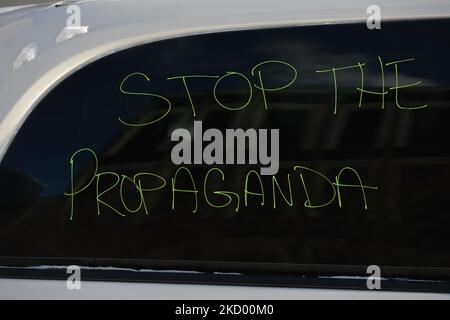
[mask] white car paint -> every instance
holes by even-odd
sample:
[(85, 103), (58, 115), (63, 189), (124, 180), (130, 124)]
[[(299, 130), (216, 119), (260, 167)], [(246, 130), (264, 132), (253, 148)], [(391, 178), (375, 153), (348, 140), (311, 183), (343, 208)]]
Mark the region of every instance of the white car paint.
[[(191, 34), (231, 30), (283, 26), (348, 22), (364, 22), (367, 16), (366, 9), (374, 1), (360, 0), (323, 0), (309, 1), (287, 0), (282, 1), (262, 0), (253, 1), (223, 0), (90, 0), (86, 1), (66, 1), (59, 6), (45, 5), (3, 9), (0, 19), (0, 160), (22, 124), (35, 105), (57, 84), (69, 75), (90, 62), (117, 51), (140, 44)], [(340, 290), (253, 287), (247, 286), (227, 286), (92, 282), (84, 282), (81, 291), (68, 291), (63, 281), (0, 279), (0, 298), (47, 298), (88, 299), (143, 298), (166, 299), (172, 298), (187, 299), (278, 299), (379, 299), (415, 298), (448, 299), (449, 295), (437, 294)], [(376, 4), (381, 7), (382, 21), (396, 19), (420, 19), (430, 17), (450, 17), (450, 1), (442, 0), (377, 0)], [(81, 9), (81, 22), (86, 31), (71, 37), (66, 41), (56, 41), (66, 26), (67, 14), (65, 4), (76, 3)]]
[(398, 299), (405, 299), (422, 300), (426, 299), (441, 300), (450, 300), (450, 294), (389, 292), (383, 291), (368, 291), (320, 289), (311, 289), (289, 288), (242, 286), (216, 285), (161, 284), (157, 283), (137, 283), (103, 282), (88, 281), (82, 282), (80, 290), (67, 290), (65, 281), (57, 280), (34, 280), (12, 279), (0, 279), (0, 299), (71, 299), (75, 300), (82, 299), (127, 299), (140, 300), (144, 299), (161, 300), (195, 300), (199, 299), (204, 300), (326, 300), (349, 299), (355, 300)]

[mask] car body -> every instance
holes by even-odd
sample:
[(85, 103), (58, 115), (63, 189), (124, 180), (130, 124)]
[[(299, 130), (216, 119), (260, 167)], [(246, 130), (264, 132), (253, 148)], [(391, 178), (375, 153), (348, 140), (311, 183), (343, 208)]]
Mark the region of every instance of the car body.
[[(146, 1), (142, 0), (80, 0), (13, 8), (0, 15), (0, 159), (5, 156), (18, 133), (36, 106), (65, 80), (91, 64), (121, 51), (161, 41), (199, 35), (270, 29), (350, 24), (365, 25), (370, 13), (368, 9), (371, 4), (364, 1), (320, 1), (312, 2), (287, 0), (276, 3), (272, 1), (213, 1), (195, 0), (191, 1), (167, 0)], [(83, 290), (67, 290), (65, 281), (60, 279), (65, 272), (63, 266), (49, 266), (38, 264), (23, 268), (37, 272), (8, 271), (7, 265), (3, 269), (5, 279), (0, 279), (0, 298), (55, 298), (207, 298), (306, 299), (325, 298), (338, 299), (419, 298), (448, 299), (448, 293), (434, 293), (414, 292), (408, 290), (408, 283), (415, 279), (396, 279), (403, 284), (395, 291), (360, 290), (352, 290), (353, 284), (341, 287), (338, 280), (365, 283), (366, 278), (341, 275), (323, 276), (324, 285), (307, 282), (289, 285), (289, 280), (270, 279), (269, 284), (263, 280), (263, 276), (240, 282), (239, 277), (227, 281), (227, 273), (218, 271), (213, 279), (195, 280), (195, 270), (174, 270), (169, 276), (151, 275), (151, 269), (141, 280), (134, 270), (125, 277), (140, 283), (124, 282), (122, 276), (111, 282), (99, 282), (94, 280), (102, 279), (102, 275), (93, 275), (91, 281), (83, 282)], [(417, 0), (377, 1), (382, 15), (382, 22), (422, 21), (428, 19), (441, 20), (450, 19), (450, 2), (443, 0), (425, 2)], [(59, 269), (55, 280), (41, 270)], [(17, 279), (24, 277), (48, 278), (44, 280)], [(270, 287), (253, 287), (259, 284), (264, 284)], [(233, 49), (245, 51), (245, 47)], [(228, 276), (237, 276), (232, 271)], [(81, 271), (90, 273), (88, 268)], [(118, 268), (118, 272), (128, 272)]]

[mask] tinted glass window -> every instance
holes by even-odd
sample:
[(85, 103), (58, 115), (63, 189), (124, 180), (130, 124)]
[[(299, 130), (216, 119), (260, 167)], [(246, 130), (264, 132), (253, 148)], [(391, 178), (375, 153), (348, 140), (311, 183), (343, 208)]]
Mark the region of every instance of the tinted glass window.
[(367, 265), (377, 264), (391, 276), (403, 275), (445, 277), (450, 269), (450, 215), (447, 207), (450, 176), (450, 140), (447, 132), (450, 115), (450, 44), (447, 40), (450, 20), (383, 23), (382, 30), (368, 30), (364, 24), (346, 24), (204, 34), (161, 41), (118, 52), (88, 65), (65, 80), (41, 101), (24, 123), (5, 155), (0, 168), (0, 257), (15, 257), (23, 266), (31, 258), (41, 258), (48, 264), (64, 265), (68, 262), (92, 266), (129, 266), (135, 268), (193, 269), (198, 271), (271, 272), (282, 271), (319, 273), (326, 268), (344, 273), (361, 273)]

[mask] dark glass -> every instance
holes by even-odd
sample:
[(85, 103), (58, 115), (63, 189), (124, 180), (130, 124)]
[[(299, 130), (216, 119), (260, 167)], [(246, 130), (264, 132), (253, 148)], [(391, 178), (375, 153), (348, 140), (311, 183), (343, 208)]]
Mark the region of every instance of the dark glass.
[[(14, 264), (25, 265), (37, 258), (45, 264), (67, 265), (67, 261), (92, 266), (128, 266), (134, 268), (184, 269), (188, 264), (198, 271), (232, 271), (263, 272), (320, 273), (322, 267), (348, 274), (361, 272), (368, 265), (376, 264), (393, 276), (408, 274), (444, 278), (450, 269), (450, 213), (448, 208), (450, 172), (450, 139), (448, 134), (450, 110), (450, 63), (449, 20), (384, 22), (381, 30), (368, 30), (365, 24), (343, 24), (204, 34), (161, 41), (118, 52), (90, 64), (64, 80), (39, 103), (24, 123), (8, 150), (0, 166), (0, 256), (6, 265), (14, 256)], [(177, 192), (173, 201), (172, 179), (180, 165), (172, 164), (171, 151), (177, 142), (171, 142), (171, 132), (178, 128), (192, 129), (194, 120), (202, 120), (203, 129), (280, 129), (280, 168), (276, 176), (282, 192), (288, 197), (288, 173), (291, 180), (293, 205), (289, 206), (275, 187), (276, 209), (273, 200), (272, 176), (261, 176), (265, 197), (263, 206), (260, 197), (250, 194), (245, 206), (244, 193), (246, 175), (251, 170), (259, 171), (260, 165), (187, 165), (198, 190), (198, 205), (195, 213), (195, 194)], [(240, 72), (252, 83), (252, 99), (246, 107), (237, 111), (226, 110), (215, 101), (213, 93), (217, 78), (189, 78), (187, 82), (196, 113), (195, 118), (182, 80), (167, 78), (185, 75), (223, 76), (227, 72)], [(341, 208), (337, 194), (331, 203), (318, 208), (305, 208), (307, 197), (300, 176), (301, 172), (312, 204), (324, 204), (338, 188), (311, 171), (294, 170), (294, 166), (307, 167), (321, 173), (333, 183), (343, 167), (355, 169), (365, 185), (379, 188), (365, 190), (367, 210), (361, 188), (340, 186)], [(217, 87), (217, 97), (224, 104), (237, 108), (248, 100), (249, 88), (245, 78), (235, 75), (223, 79)], [(163, 177), (167, 183), (163, 189), (143, 192), (144, 205), (138, 188), (129, 180), (139, 173), (151, 173)], [(295, 82), (282, 90), (266, 91), (266, 110), (257, 71), (261, 71), (265, 88), (278, 88), (293, 80), (293, 69), (284, 64), (266, 63), (251, 74), (252, 68), (263, 61), (286, 61), (299, 73)], [(87, 188), (75, 196), (71, 212), (71, 157), (84, 147), (94, 151), (98, 160), (97, 173), (111, 172), (95, 177), (95, 163), (92, 153), (84, 151), (74, 155), (74, 191), (92, 182)], [(163, 115), (168, 105), (159, 97), (126, 94), (122, 91), (151, 93), (166, 97), (172, 104), (170, 112), (158, 122), (144, 126), (130, 126), (123, 123), (144, 123)], [(213, 208), (205, 199), (205, 190), (211, 203), (222, 204), (228, 199), (218, 190), (236, 192), (240, 198), (240, 207), (236, 213), (236, 197), (226, 208)], [(140, 175), (141, 189), (160, 187), (162, 180), (150, 175)], [(382, 93), (382, 59), (385, 93), (382, 107), (382, 95), (364, 92), (360, 103), (361, 67), (364, 72), (364, 90)], [(192, 188), (186, 171), (178, 171), (177, 189)], [(341, 177), (341, 184), (359, 184), (354, 171), (346, 170)], [(396, 106), (395, 66), (399, 85), (415, 84), (398, 89), (398, 104), (404, 108), (429, 105), (421, 109), (407, 110)], [(335, 99), (332, 72), (316, 72), (336, 67), (337, 105)], [(207, 171), (215, 166), (225, 174), (222, 182), (217, 171), (211, 172), (205, 189), (204, 182)], [(249, 177), (248, 190), (259, 190), (255, 174)], [(121, 81), (134, 72), (146, 74), (129, 77), (120, 91)], [(97, 201), (97, 178), (101, 202)], [(388, 62), (413, 59), (395, 64)]]

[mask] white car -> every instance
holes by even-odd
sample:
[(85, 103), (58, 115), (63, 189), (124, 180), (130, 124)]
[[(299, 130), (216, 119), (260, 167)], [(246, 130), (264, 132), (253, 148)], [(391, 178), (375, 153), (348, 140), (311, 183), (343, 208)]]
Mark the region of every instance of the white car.
[(447, 128), (450, 115), (450, 1), (431, 1), (407, 0), (367, 2), (357, 1), (269, 1), (89, 0), (6, 8), (0, 15), (0, 298), (61, 298), (308, 299), (449, 298), (450, 284), (450, 216), (448, 212), (448, 182), (450, 178), (450, 141)]

